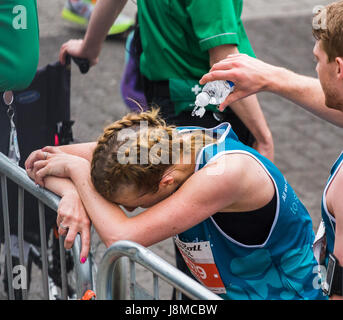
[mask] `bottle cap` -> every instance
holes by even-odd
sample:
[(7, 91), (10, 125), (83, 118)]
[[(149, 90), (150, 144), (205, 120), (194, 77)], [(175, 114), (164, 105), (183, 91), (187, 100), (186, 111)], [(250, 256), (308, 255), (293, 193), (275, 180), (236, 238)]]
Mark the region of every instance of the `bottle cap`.
[(204, 107), (208, 105), (210, 100), (210, 96), (205, 92), (201, 92), (201, 93), (197, 95), (196, 99), (195, 104), (200, 107)]

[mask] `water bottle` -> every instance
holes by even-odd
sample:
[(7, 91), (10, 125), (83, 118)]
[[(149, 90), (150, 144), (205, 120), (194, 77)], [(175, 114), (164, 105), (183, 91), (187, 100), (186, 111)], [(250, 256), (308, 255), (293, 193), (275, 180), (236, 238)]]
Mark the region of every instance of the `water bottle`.
[(230, 94), (234, 91), (234, 83), (228, 80), (224, 81), (220, 80), (215, 80), (217, 81), (208, 82), (203, 88), (201, 93), (197, 95), (195, 103), (195, 107), (192, 113), (192, 116), (196, 115), (202, 117), (206, 111), (205, 107), (209, 104), (218, 105), (222, 103), (226, 98)]

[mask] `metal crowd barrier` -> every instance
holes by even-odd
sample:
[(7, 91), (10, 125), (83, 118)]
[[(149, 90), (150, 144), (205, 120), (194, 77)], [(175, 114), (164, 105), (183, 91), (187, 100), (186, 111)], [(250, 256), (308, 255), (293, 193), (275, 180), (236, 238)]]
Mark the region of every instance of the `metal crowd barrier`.
[[(122, 276), (119, 280), (117, 274), (122, 274), (118, 268), (122, 268), (124, 264), (123, 265), (121, 257), (129, 257), (130, 283), (130, 300), (159, 300), (159, 277), (176, 289), (176, 298), (181, 300), (181, 293), (192, 299), (209, 300), (222, 300), (219, 296), (213, 293), (199, 283), (192, 279), (158, 256), (148, 249), (134, 242), (123, 240), (114, 243), (107, 249), (98, 267), (96, 285), (97, 299), (106, 300), (122, 300), (126, 298), (126, 291), (125, 293), (126, 283)], [(143, 288), (138, 285), (136, 281), (135, 266), (135, 262), (153, 273), (153, 295)]]
[[(181, 300), (181, 293), (192, 299), (211, 300), (217, 300), (221, 298), (171, 265), (148, 249), (136, 243), (129, 241), (118, 241), (107, 249), (98, 268), (96, 280), (93, 276), (93, 260), (88, 258), (84, 264), (80, 264), (81, 237), (78, 235), (74, 243), (72, 250), (76, 280), (76, 290), (77, 298), (81, 299), (86, 291), (95, 289), (95, 282), (97, 299), (120, 300), (126, 299), (127, 291), (126, 270), (128, 269), (126, 261), (120, 258), (129, 257), (130, 286), (129, 287), (131, 300), (148, 299), (159, 300), (159, 278), (163, 280), (176, 290), (176, 298)], [(38, 199), (38, 209), (40, 230), (43, 298), (49, 300), (48, 262), (45, 220), (45, 205), (57, 212), (60, 197), (51, 192), (38, 186), (27, 176), (26, 171), (9, 160), (4, 154), (0, 153), (0, 166), (1, 196), (3, 208), (3, 216), (6, 264), (8, 279), (8, 295), (10, 300), (15, 299), (13, 284), (13, 270), (11, 252), (11, 238), (7, 186), (7, 179), (11, 180), (18, 185), (18, 236), (19, 258), (20, 265), (25, 265), (24, 258), (24, 189)], [(153, 295), (136, 283), (135, 268), (136, 263), (142, 266), (153, 274)], [(67, 291), (68, 281), (66, 271), (66, 263), (64, 245), (64, 237), (59, 237), (62, 288), (60, 299), (68, 299)], [(23, 299), (27, 299), (28, 291), (22, 288)]]
[[(9, 299), (14, 300), (13, 275), (11, 252), (11, 239), (7, 187), (7, 178), (11, 180), (18, 185), (18, 235), (19, 257), (20, 264), (24, 266), (24, 189), (38, 199), (38, 208), (40, 231), (42, 270), (42, 282), (44, 299), (49, 299), (48, 266), (47, 245), (45, 221), (45, 206), (49, 206), (52, 210), (57, 211), (60, 198), (47, 190), (36, 185), (27, 175), (25, 170), (10, 161), (4, 154), (0, 153), (0, 173), (2, 196), (5, 249), (6, 263), (8, 279), (8, 293)], [(76, 280), (76, 290), (77, 298), (80, 299), (87, 290), (93, 290), (95, 285), (92, 272), (93, 264), (92, 259), (88, 259), (84, 264), (80, 264), (80, 257), (81, 239), (78, 234), (72, 249), (72, 254), (74, 262), (74, 269)], [(61, 278), (62, 286), (60, 298), (67, 299), (67, 287), (68, 283), (66, 271), (66, 263), (64, 245), (64, 237), (59, 237), (59, 244), (61, 268)], [(27, 290), (22, 289), (23, 299), (27, 299)]]

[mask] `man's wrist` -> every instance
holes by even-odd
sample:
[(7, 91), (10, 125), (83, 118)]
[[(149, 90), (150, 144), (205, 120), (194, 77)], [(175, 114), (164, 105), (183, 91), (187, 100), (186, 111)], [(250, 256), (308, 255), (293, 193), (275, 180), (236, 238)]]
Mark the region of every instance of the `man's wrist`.
[(281, 67), (271, 66), (271, 68), (270, 72), (268, 72), (264, 78), (264, 86), (263, 91), (266, 91), (271, 92), (277, 94), (281, 92), (282, 90), (282, 85), (284, 80), (283, 80), (285, 76), (285, 72), (287, 72), (287, 69)]

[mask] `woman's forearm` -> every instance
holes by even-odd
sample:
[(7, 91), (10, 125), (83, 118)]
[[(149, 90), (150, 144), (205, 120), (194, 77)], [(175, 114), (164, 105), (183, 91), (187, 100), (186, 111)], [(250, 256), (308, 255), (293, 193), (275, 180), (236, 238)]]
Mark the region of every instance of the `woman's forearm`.
[(126, 226), (129, 219), (121, 209), (116, 205), (107, 201), (96, 191), (91, 181), (89, 170), (81, 172), (73, 169), (70, 176), (86, 209), (87, 213), (100, 237), (106, 246), (108, 247), (114, 242), (121, 239), (130, 239), (130, 235), (124, 230), (129, 230)]
[[(147, 247), (172, 236), (187, 229), (188, 225), (184, 221), (180, 224), (180, 216), (173, 211), (169, 211), (171, 206), (169, 202), (165, 203), (161, 202), (133, 217), (127, 217), (125, 213), (117, 205), (106, 200), (96, 191), (91, 181), (90, 177), (83, 172), (74, 170), (71, 177), (78, 191), (80, 197), (87, 211), (88, 215), (101, 239), (107, 247), (119, 240), (130, 240)], [(182, 210), (182, 216), (185, 214)], [(174, 203), (178, 207), (182, 207)]]
[(97, 144), (96, 142), (88, 142), (90, 143), (85, 143), (66, 145), (58, 146), (57, 148), (61, 151), (65, 153), (81, 157), (91, 162), (92, 158), (93, 152)]
[(87, 52), (88, 56), (94, 58), (98, 57), (101, 50), (102, 43), (103, 43), (111, 26), (122, 10), (127, 2), (127, 0), (98, 0), (94, 9), (92, 13), (84, 40), (84, 52)]
[(73, 193), (77, 193), (77, 190), (73, 183), (70, 179), (66, 178), (61, 178), (52, 176), (49, 176), (45, 177), (44, 182), (45, 188), (49, 190), (57, 195), (61, 197), (65, 196), (67, 194)]
[(133, 217), (127, 217), (125, 213), (115, 204), (109, 202), (96, 192), (90, 178), (82, 177), (77, 178), (75, 173), (72, 178), (92, 223), (104, 244), (108, 247), (118, 240), (130, 240), (147, 247), (175, 235), (180, 230), (172, 226), (177, 224), (169, 212), (170, 219), (166, 218), (166, 212), (169, 211), (170, 205), (167, 207), (160, 203)]

